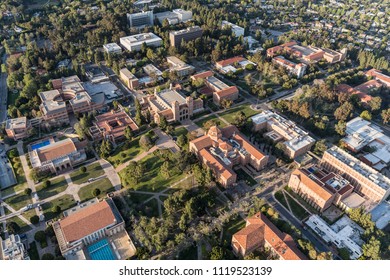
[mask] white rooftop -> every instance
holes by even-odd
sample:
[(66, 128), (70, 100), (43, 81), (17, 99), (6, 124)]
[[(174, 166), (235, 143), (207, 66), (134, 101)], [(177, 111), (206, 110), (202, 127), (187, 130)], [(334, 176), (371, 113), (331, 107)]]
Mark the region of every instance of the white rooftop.
[(382, 188), (382, 189), (387, 190), (390, 188), (390, 179), (382, 174), (351, 155), (345, 151), (341, 149), (336, 146), (334, 146), (326, 151), (328, 153), (353, 169)]
[(384, 136), (381, 129), (377, 126), (368, 121), (361, 118), (361, 117), (357, 117), (346, 123), (346, 137), (342, 140), (354, 149), (358, 151), (359, 150), (376, 139)]
[(376, 223), (376, 227), (380, 229), (382, 229), (386, 227), (389, 224), (390, 220), (390, 202), (388, 201), (384, 201), (377, 206), (370, 212), (372, 217), (372, 220)]
[(343, 217), (330, 227), (326, 222), (317, 215), (312, 215), (305, 223), (319, 235), (323, 240), (327, 242), (331, 242), (339, 248), (347, 248), (350, 254), (351, 259), (358, 259), (362, 255), (362, 251), (361, 246), (357, 243), (361, 243), (360, 235), (364, 232), (359, 226), (344, 215)]

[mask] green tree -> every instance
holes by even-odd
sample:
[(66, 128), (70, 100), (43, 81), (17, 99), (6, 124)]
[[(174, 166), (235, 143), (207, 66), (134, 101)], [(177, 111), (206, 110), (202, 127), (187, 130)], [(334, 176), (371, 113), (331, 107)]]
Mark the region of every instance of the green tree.
[(24, 191), (25, 194), (29, 196), (30, 194), (31, 196), (32, 190), (30, 188), (26, 188)]
[(368, 111), (367, 110), (363, 111), (360, 115), (360, 117), (366, 120), (370, 121), (372, 118), (372, 114)]
[(384, 110), (382, 110), (381, 115), (382, 119), (384, 124), (388, 124), (390, 120), (390, 108)]
[(46, 253), (42, 255), (42, 260), (54, 260), (55, 258), (52, 254), (48, 253)]
[(101, 144), (99, 149), (100, 151), (100, 157), (105, 158), (107, 158), (111, 153), (113, 149), (112, 143), (108, 140), (104, 139)]
[(371, 111), (375, 111), (380, 110), (382, 104), (382, 100), (381, 97), (377, 96), (375, 97), (373, 97), (368, 103), (368, 104), (370, 107)]
[(226, 99), (222, 99), (221, 103), (221, 107), (225, 109), (228, 109), (232, 106), (233, 102), (232, 100), (228, 99), (224, 98)]
[(161, 116), (160, 119), (159, 126), (162, 130), (166, 130), (168, 126), (168, 123), (166, 118), (164, 117), (166, 116)]
[(170, 176), (170, 171), (171, 167), (169, 161), (166, 161), (161, 165), (160, 170), (160, 174), (166, 179), (168, 179)]
[(336, 109), (334, 115), (337, 120), (342, 121), (346, 121), (351, 115), (354, 109), (354, 107), (350, 102), (346, 102)]
[(210, 260), (223, 260), (225, 257), (225, 253), (223, 248), (219, 246), (214, 246), (211, 251), (210, 254)]
[(6, 225), (8, 233), (11, 234), (16, 234), (20, 231), (20, 227), (16, 222), (10, 221), (12, 222), (8, 221), (7, 220), (7, 225)]
[(145, 150), (149, 150), (152, 146), (152, 142), (149, 136), (144, 134), (144, 135), (141, 136), (139, 141), (139, 145)]
[(381, 259), (380, 254), (381, 256), (381, 252), (380, 250), (381, 244), (379, 240), (372, 236), (369, 241), (368, 243), (367, 243), (362, 246), (363, 256), (368, 259), (373, 260), (379, 260)]
[(80, 169), (81, 173), (83, 173), (83, 174), (87, 172), (87, 170), (86, 166), (82, 166)]
[(179, 135), (177, 139), (176, 144), (181, 148), (185, 147), (186, 143), (187, 145), (187, 141), (188, 141), (186, 136), (182, 134), (183, 135)]
[(39, 217), (37, 215), (33, 215), (35, 216), (30, 217), (30, 222), (33, 224), (38, 224), (39, 222)]
[(322, 155), (325, 151), (327, 148), (326, 141), (327, 140), (324, 139), (320, 140), (315, 143), (314, 150), (313, 150), (315, 154), (320, 155)]
[(125, 129), (124, 134), (125, 138), (130, 141), (131, 141), (133, 137), (133, 133), (131, 128), (129, 127), (131, 126), (127, 126)]
[(45, 180), (42, 185), (44, 189), (45, 188), (49, 188), (51, 185), (51, 181), (49, 180)]
[(41, 243), (46, 241), (46, 235), (44, 231), (37, 231), (34, 236), (34, 238), (37, 242)]
[(92, 194), (94, 197), (98, 197), (101, 193), (101, 190), (99, 188), (95, 188), (92, 192)]
[(239, 127), (245, 126), (244, 125), (245, 123), (247, 118), (246, 117), (245, 113), (242, 111), (240, 111), (236, 113), (234, 117), (233, 124)]
[(52, 212), (57, 213), (57, 214), (61, 212), (61, 207), (58, 205), (52, 207)]
[(335, 126), (335, 130), (339, 135), (344, 136), (345, 134), (346, 128), (346, 124), (345, 122), (340, 120)]

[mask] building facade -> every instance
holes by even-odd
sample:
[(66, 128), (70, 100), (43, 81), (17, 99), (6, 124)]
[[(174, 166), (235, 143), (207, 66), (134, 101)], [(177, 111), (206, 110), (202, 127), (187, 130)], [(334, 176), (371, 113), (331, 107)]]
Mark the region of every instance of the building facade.
[(357, 159), (345, 151), (335, 146), (325, 152), (321, 161), (321, 165), (326, 169), (337, 174), (341, 175), (351, 183), (355, 187), (355, 191), (366, 199), (372, 201), (372, 205), (375, 205), (387, 199), (390, 193), (390, 179), (376, 170), (370, 167), (361, 161)]
[(169, 65), (170, 68), (169, 68), (171, 72), (174, 71), (179, 77), (183, 77), (187, 76), (191, 74), (195, 71), (195, 68), (192, 66), (187, 64), (178, 58), (174, 56), (170, 56), (166, 58)]
[(10, 234), (5, 240), (0, 239), (0, 260), (30, 260), (30, 257), (29, 257), (25, 247), (21, 240), (19, 235)]
[(120, 44), (126, 49), (131, 52), (135, 52), (141, 50), (143, 44), (145, 44), (150, 47), (157, 47), (161, 46), (163, 42), (161, 38), (154, 34), (149, 32), (150, 33), (142, 33), (135, 35), (120, 38)]
[(288, 60), (282, 56), (277, 56), (272, 59), (273, 62), (285, 68), (291, 75), (295, 75), (298, 79), (304, 76), (304, 75), (306, 71), (307, 65), (303, 63), (299, 63), (297, 64), (289, 60)]
[(23, 139), (29, 136), (29, 131), (32, 127), (30, 121), (25, 117), (21, 117), (19, 118), (11, 119), (7, 119), (6, 121), (5, 130), (8, 137), (11, 138), (16, 141)]
[(126, 68), (124, 68), (120, 70), (120, 76), (121, 80), (125, 83), (128, 88), (134, 90), (132, 89), (137, 89), (139, 85), (139, 79)]
[(130, 28), (138, 28), (138, 29), (150, 26), (153, 26), (154, 21), (153, 12), (153, 11), (142, 11), (142, 12), (130, 14), (127, 14), (127, 18)]
[(194, 40), (201, 37), (203, 33), (203, 29), (198, 26), (192, 26), (194, 27), (189, 27), (185, 29), (177, 31), (171, 31), (169, 34), (170, 42), (171, 46), (176, 47), (180, 47), (181, 42), (184, 41), (186, 42)]

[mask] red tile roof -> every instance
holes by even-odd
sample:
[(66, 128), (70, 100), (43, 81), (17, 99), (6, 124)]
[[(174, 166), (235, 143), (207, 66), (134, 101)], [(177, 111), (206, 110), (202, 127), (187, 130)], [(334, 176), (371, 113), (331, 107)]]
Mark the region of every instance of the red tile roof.
[(67, 217), (60, 221), (60, 225), (65, 239), (68, 242), (73, 242), (78, 240), (108, 226), (116, 223), (116, 220), (111, 208), (107, 201), (103, 201), (87, 207)]
[(230, 59), (223, 60), (216, 62), (216, 65), (220, 67), (224, 67), (235, 63), (240, 62), (246, 59), (241, 56), (235, 56), (237, 57), (228, 58)]
[(220, 99), (234, 94), (238, 93), (238, 88), (236, 86), (233, 86), (226, 88), (215, 92), (215, 93), (219, 98)]
[(231, 168), (227, 166), (218, 161), (207, 149), (203, 149), (199, 151), (199, 155), (206, 160), (206, 164), (213, 170), (219, 174), (227, 181), (228, 180), (232, 177), (236, 175), (234, 171), (230, 169)]
[(319, 180), (314, 179), (316, 178), (309, 177), (309, 172), (304, 169), (297, 169), (290, 175), (293, 176), (298, 176), (302, 184), (303, 184), (308, 188), (315, 193), (324, 200), (326, 201), (330, 199), (333, 195), (333, 194), (330, 190), (325, 187), (325, 183), (324, 183)]
[(368, 71), (367, 70), (366, 75), (369, 76), (374, 77), (386, 83), (390, 83), (390, 77), (386, 75), (385, 75), (380, 71), (376, 69), (372, 69)]
[(68, 138), (67, 139), (53, 143), (47, 146), (37, 149), (36, 152), (39, 158), (42, 163), (44, 162), (49, 161), (71, 154), (71, 153), (76, 151), (77, 149), (72, 139)]
[(253, 216), (247, 219), (247, 224), (245, 228), (233, 235), (233, 239), (237, 240), (238, 245), (247, 251), (248, 249), (256, 247), (257, 244), (262, 244), (265, 240), (272, 248), (282, 259), (287, 260), (305, 260), (306, 258), (304, 254), (297, 248), (291, 236), (280, 231), (263, 213), (258, 213)]
[(199, 73), (198, 73), (191, 76), (191, 79), (195, 80), (198, 79), (202, 79), (213, 76), (215, 74), (211, 71), (207, 71)]

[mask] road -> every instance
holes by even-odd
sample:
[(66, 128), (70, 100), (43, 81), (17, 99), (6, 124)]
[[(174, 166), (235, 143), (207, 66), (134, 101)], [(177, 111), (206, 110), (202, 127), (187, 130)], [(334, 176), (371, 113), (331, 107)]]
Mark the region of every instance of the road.
[[(7, 118), (7, 99), (8, 95), (7, 82), (7, 73), (1, 73), (0, 84), (0, 123), (4, 122)], [(2, 58), (2, 63), (4, 64), (6, 63), (6, 59), (7, 57), (5, 53)]]

